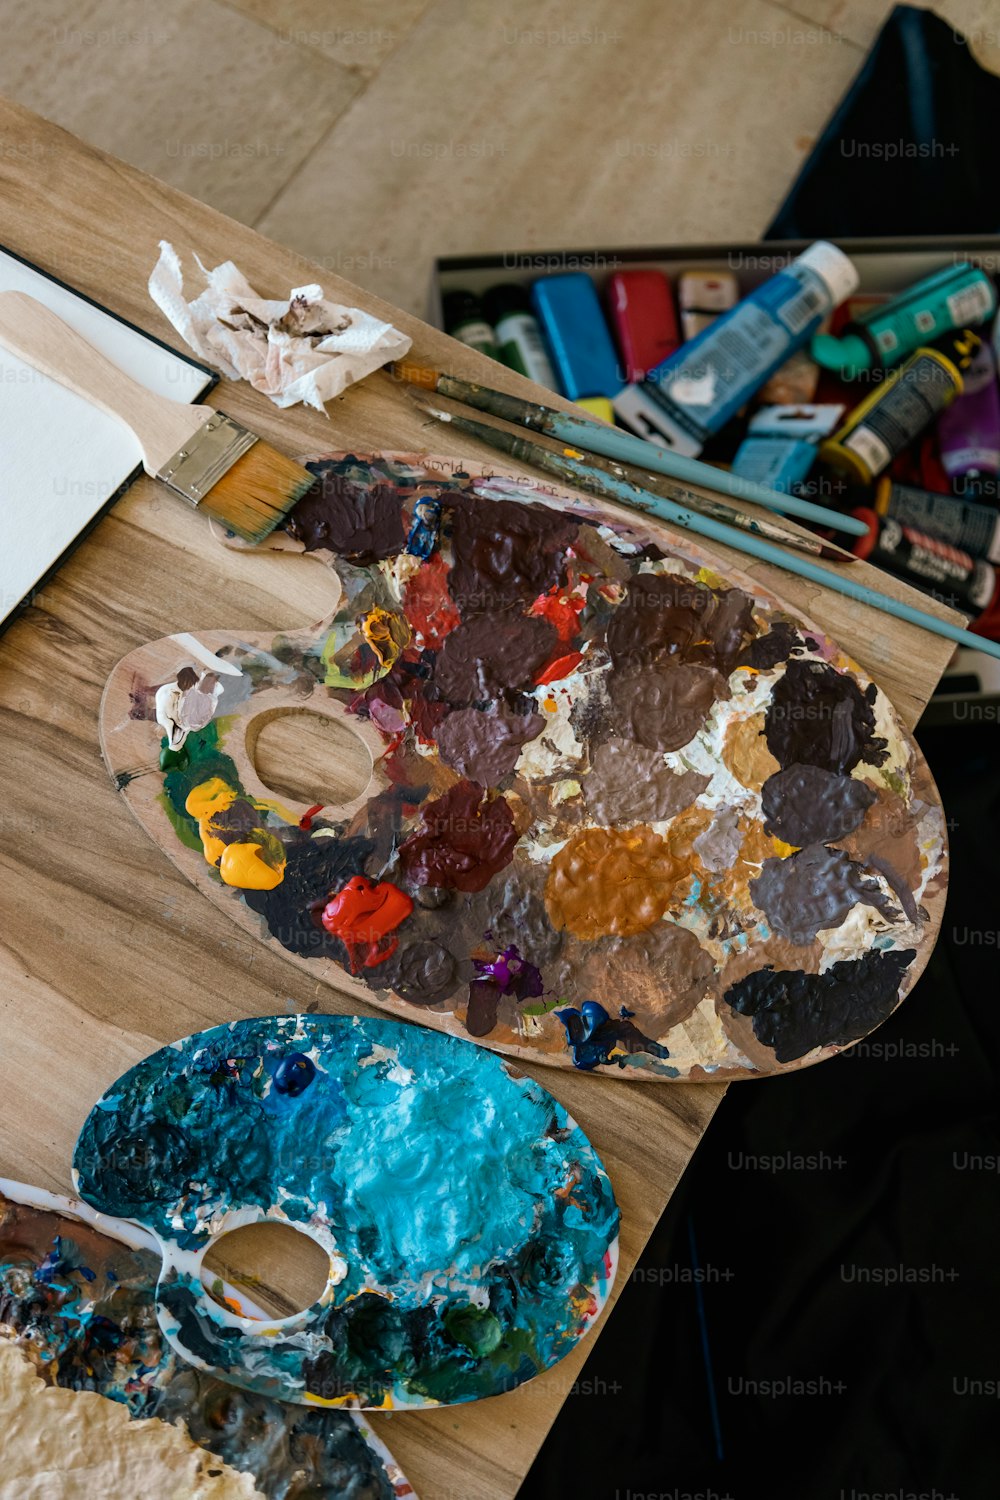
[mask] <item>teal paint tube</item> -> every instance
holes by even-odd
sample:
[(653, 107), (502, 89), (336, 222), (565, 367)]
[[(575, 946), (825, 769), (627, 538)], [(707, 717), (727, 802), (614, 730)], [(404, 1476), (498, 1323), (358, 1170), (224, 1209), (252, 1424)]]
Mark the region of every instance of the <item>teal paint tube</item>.
[(889, 301), (872, 307), (846, 326), (841, 336), (818, 334), (812, 339), (811, 354), (816, 363), (850, 381), (870, 369), (881, 369), (895, 366), (921, 346), (951, 330), (980, 325), (995, 313), (998, 300), (993, 282), (985, 272), (966, 261), (931, 274)]

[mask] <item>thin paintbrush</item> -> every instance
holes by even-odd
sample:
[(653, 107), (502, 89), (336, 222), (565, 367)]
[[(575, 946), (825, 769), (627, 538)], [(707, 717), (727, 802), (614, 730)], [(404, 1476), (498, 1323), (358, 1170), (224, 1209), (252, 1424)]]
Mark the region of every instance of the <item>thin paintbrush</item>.
[(0, 346), (126, 425), (139, 442), (144, 469), (194, 506), (200, 507), (245, 539), (258, 542), (271, 533), (315, 481), (309, 471), (262, 440), (243, 425), (208, 406), (182, 404), (156, 395), (127, 375), (41, 303), (21, 291), (0, 292)]
[(397, 361), (389, 368), (399, 378), (418, 387), (438, 393), (495, 416), (587, 450), (671, 477), (682, 482), (698, 485), (784, 513), (832, 527), (846, 534), (867, 535), (867, 527), (855, 518), (795, 496), (785, 494), (691, 458), (678, 455), (606, 423), (569, 415), (553, 408), (486, 387), (407, 361)]
[(828, 560), (853, 563), (858, 560), (855, 554), (811, 534), (794, 531), (775, 520), (756, 516), (720, 500), (712, 498), (659, 474), (647, 472), (636, 466), (564, 446), (559, 456), (584, 462), (590, 467), (617, 479), (649, 491), (713, 519), (801, 552)]
[(1000, 644), (936, 617), (852, 579), (849, 574), (829, 570), (751, 534), (737, 530), (707, 516), (693, 512), (670, 501), (512, 433), (445, 410), (419, 397), (415, 403), (430, 416), (482, 440), (488, 445), (554, 475), (570, 485), (712, 539), (938, 635), (1000, 659)]

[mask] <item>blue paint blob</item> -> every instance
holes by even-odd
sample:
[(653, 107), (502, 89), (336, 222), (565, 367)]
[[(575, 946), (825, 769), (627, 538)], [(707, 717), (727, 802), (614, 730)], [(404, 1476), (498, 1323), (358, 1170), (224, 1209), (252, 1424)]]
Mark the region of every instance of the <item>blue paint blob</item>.
[(274, 1073), (274, 1085), (276, 1090), (293, 1098), (299, 1097), (313, 1080), (316, 1074), (316, 1067), (310, 1058), (301, 1053), (292, 1053), (279, 1064)]
[(624, 1068), (628, 1055), (635, 1053), (649, 1053), (662, 1060), (669, 1056), (669, 1049), (647, 1037), (632, 1022), (633, 1013), (621, 1006), (618, 1019), (612, 1019), (606, 1009), (597, 1001), (583, 1001), (579, 1010), (569, 1007), (554, 1012), (563, 1024), (575, 1067), (588, 1071), (600, 1065), (614, 1063)]

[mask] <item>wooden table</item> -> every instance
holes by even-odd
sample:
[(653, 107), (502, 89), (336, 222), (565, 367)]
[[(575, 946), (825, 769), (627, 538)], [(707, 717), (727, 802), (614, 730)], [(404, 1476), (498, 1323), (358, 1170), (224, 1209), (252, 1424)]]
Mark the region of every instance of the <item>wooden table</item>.
[[(227, 1019), (308, 1008), (364, 1009), (253, 943), (208, 904), (138, 829), (102, 765), (97, 736), (98, 705), (105, 680), (118, 659), (137, 645), (178, 629), (230, 627), (277, 629), (321, 617), (328, 599), (321, 568), (225, 551), (208, 540), (205, 521), (143, 479), (131, 489), (0, 642), (0, 905), (0, 1174), (68, 1192), (72, 1146), (91, 1104), (122, 1071), (163, 1043)], [(148, 298), (145, 285), (162, 237), (211, 265), (232, 257), (264, 296), (316, 279), (333, 299), (368, 309), (412, 334), (415, 357), (526, 395), (536, 388), (439, 333), (192, 199), (107, 156), (25, 110), (0, 101), (0, 242), (178, 348), (178, 338)], [(619, 1292), (724, 1093), (722, 1086), (631, 1084), (544, 1068), (531, 1070), (569, 1108), (593, 1141), (610, 1171), (623, 1214)], [(374, 1419), (423, 1500), (493, 1500), (514, 1495), (580, 1371), (591, 1337), (557, 1368), (517, 1392), (470, 1406)], [(381, 372), (328, 406), (328, 417), (300, 408), (282, 413), (244, 385), (219, 385), (217, 403), (290, 452), (379, 447), (491, 456), (472, 441), (425, 428), (399, 387)], [(912, 726), (951, 656), (947, 643), (766, 566), (737, 561), (821, 624), (878, 679)], [(934, 606), (878, 573), (880, 586)]]

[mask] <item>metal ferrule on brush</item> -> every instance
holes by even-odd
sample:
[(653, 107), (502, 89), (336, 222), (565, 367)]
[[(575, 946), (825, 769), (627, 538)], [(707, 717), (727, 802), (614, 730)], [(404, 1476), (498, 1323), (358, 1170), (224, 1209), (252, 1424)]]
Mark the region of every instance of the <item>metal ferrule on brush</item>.
[(158, 471), (156, 477), (194, 506), (198, 506), (226, 473), (258, 440), (257, 436), (241, 424), (221, 412), (216, 412)]

